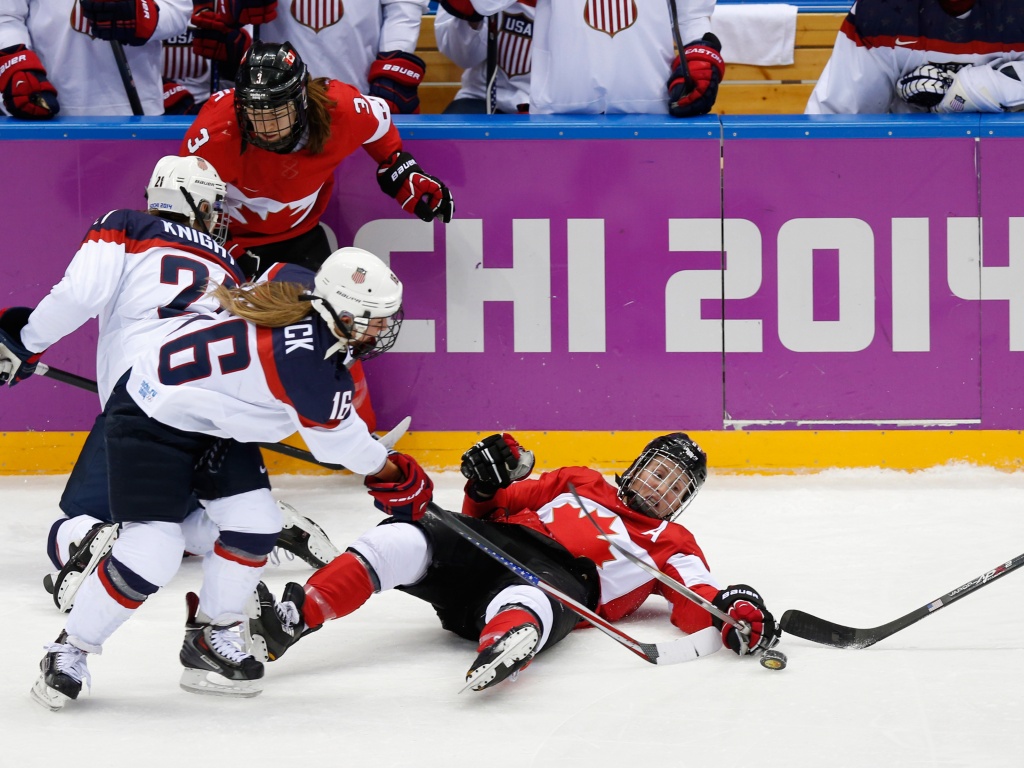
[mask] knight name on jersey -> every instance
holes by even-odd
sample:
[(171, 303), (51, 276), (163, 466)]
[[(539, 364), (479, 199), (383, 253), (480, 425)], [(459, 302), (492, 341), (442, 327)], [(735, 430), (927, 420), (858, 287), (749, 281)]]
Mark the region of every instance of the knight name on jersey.
[[(223, 247), (207, 233), (200, 232), (188, 226), (169, 221), (162, 220), (164, 234), (176, 239), (183, 240), (194, 243), (214, 252), (226, 260), (230, 258)], [(160, 207), (155, 204), (150, 207)]]

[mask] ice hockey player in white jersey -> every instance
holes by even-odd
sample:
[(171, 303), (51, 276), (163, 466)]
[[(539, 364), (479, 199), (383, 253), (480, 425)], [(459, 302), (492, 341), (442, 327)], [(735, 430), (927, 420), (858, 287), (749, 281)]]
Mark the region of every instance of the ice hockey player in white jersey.
[(811, 95), (804, 112), (811, 114), (851, 114), (931, 112), (944, 113), (1017, 111), (1024, 108), (1024, 17), (1018, 0), (857, 0), (842, 24), (830, 58)]
[[(615, 113), (668, 114), (679, 118), (707, 114), (714, 104), (725, 70), (720, 41), (710, 32), (715, 0), (672, 0), (683, 50), (676, 52), (669, 5), (663, 0), (537, 0), (533, 32), (530, 113), (610, 114)], [(518, 0), (441, 0), (441, 7), (453, 15), (473, 22), (504, 10)], [(685, 58), (685, 71), (678, 59)]]
[(191, 11), (190, 0), (0, 0), (0, 91), (6, 113), (20, 119), (49, 119), (59, 113), (65, 116), (133, 115), (133, 110), (110, 43), (115, 41), (122, 46), (145, 115), (163, 115), (164, 96), (161, 75), (161, 41), (185, 33)]

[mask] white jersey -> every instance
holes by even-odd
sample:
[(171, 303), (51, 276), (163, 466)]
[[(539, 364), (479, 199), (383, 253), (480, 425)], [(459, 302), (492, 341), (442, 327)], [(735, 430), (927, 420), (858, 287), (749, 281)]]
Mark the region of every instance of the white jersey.
[[(325, 360), (325, 352), (338, 342), (315, 311), (296, 324), (282, 328), (265, 328), (223, 312), (197, 315), (150, 329), (146, 339), (146, 353), (136, 360), (127, 384), (127, 392), (151, 418), (181, 430), (249, 442), (277, 442), (297, 432), (320, 462), (341, 464), (359, 474), (375, 474), (385, 465), (387, 449), (373, 438), (352, 405), (354, 385), (350, 374), (336, 354)], [(312, 288), (314, 272), (296, 265), (278, 264), (269, 269), (263, 279), (298, 282)]]
[(422, 15), (428, 7), (429, 0), (316, 0), (312, 2), (279, 3), (276, 20), (260, 25), (260, 39), (267, 41), (290, 42), (300, 54), (312, 77), (329, 77), (354, 85), (361, 93), (367, 93), (369, 68), (379, 53), (391, 51), (414, 52), (418, 41)]
[[(132, 110), (109, 42), (90, 37), (88, 21), (83, 17), (77, 0), (0, 0), (0, 49), (22, 43), (35, 52), (46, 69), (48, 78), (57, 90), (61, 116), (132, 115)], [(185, 33), (193, 6), (188, 0), (156, 0), (159, 11), (157, 30), (144, 46), (123, 46), (144, 113), (148, 115), (163, 115), (163, 91), (161, 75), (161, 40)]]
[(948, 15), (935, 0), (857, 0), (841, 27), (832, 54), (812, 93), (804, 112), (808, 114), (869, 114), (927, 112), (926, 108), (908, 103), (899, 96), (898, 83), (906, 75), (924, 64), (966, 64), (954, 74), (954, 84), (934, 112), (992, 112), (1018, 110), (1024, 105), (1024, 64), (1012, 63), (1024, 61), (1024, 14), (1020, 13), (1019, 0), (979, 0), (968, 14), (958, 19)]
[(147, 331), (170, 319), (196, 312), (215, 312), (220, 306), (206, 292), (208, 283), (235, 285), (244, 279), (231, 257), (208, 234), (137, 211), (120, 210), (109, 213), (93, 224), (61, 280), (35, 308), (21, 334), (25, 347), (34, 352), (41, 352), (94, 317), (100, 318), (97, 346), (97, 382), (101, 403), (105, 403), (118, 379), (130, 368), (133, 360), (145, 348)]
[[(497, 24), (495, 95), (497, 112), (518, 113), (521, 105), (528, 107), (530, 102), (530, 83), (532, 60), (532, 43), (536, 0), (526, 0), (512, 4), (498, 15)], [(461, 87), (454, 99), (487, 99), (487, 84), (488, 24), (486, 20), (478, 24), (476, 29), (468, 22), (453, 16), (439, 7), (434, 27), (439, 51), (465, 70), (461, 78)]]
[[(534, 30), (531, 82), (531, 113), (571, 113), (590, 114), (613, 113), (668, 114), (668, 81), (675, 52), (668, 8), (665, 0), (537, 0)], [(701, 39), (710, 29), (715, 0), (676, 0), (681, 38), (685, 44)], [(473, 0), (474, 7), (483, 15), (491, 15), (511, 6), (513, 0)]]

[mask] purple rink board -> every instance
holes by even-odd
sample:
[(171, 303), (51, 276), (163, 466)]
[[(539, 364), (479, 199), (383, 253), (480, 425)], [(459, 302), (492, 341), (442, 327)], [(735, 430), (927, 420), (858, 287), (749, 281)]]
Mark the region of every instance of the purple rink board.
[[(722, 176), (718, 138), (677, 140), (415, 140), (407, 143), (424, 168), (446, 180), (456, 196), (456, 221), (429, 225), (407, 216), (376, 188), (371, 160), (359, 154), (342, 164), (327, 221), (342, 245), (354, 243), (388, 258), (406, 286), (406, 321), (398, 349), (366, 365), (380, 425), (413, 415), (416, 430), (624, 430), (934, 426), (997, 429), (1024, 427), (1017, 388), (1024, 372), (1024, 283), (1013, 263), (1024, 259), (1017, 181), (1024, 170), (1024, 139), (727, 139)], [(157, 157), (177, 149), (178, 141), (0, 141), (0, 169), (20, 185), (1, 211), (0, 306), (34, 305), (60, 277), (92, 219), (110, 209), (143, 204), (142, 187)], [(0, 430), (86, 430), (99, 408), (95, 395), (39, 378), (3, 392)], [(44, 363), (93, 377), (94, 323), (50, 349)], [(979, 275), (976, 243), (979, 198), (984, 225), (984, 268)]]

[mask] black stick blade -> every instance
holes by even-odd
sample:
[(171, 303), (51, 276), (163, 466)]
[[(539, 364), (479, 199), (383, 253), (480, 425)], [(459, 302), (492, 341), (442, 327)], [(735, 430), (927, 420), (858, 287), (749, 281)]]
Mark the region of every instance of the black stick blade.
[(879, 638), (873, 637), (867, 632), (819, 618), (799, 610), (789, 609), (782, 615), (781, 624), (783, 632), (817, 643), (840, 648), (851, 648), (858, 649), (867, 647), (875, 643)]

